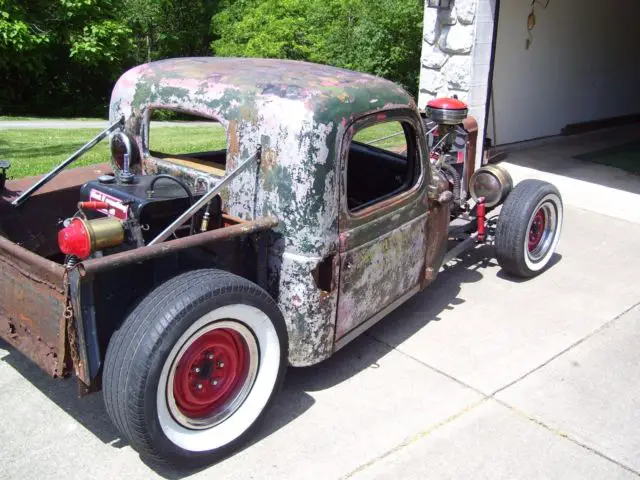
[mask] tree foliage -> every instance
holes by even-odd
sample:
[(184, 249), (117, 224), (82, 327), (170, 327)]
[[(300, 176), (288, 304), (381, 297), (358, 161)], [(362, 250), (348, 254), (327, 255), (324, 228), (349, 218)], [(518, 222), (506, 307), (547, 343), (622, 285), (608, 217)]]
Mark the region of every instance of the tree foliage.
[(413, 92), (417, 90), (421, 41), (422, 0), (247, 0), (0, 0), (0, 81), (4, 82), (0, 94), (0, 113), (5, 114), (77, 115), (104, 114), (110, 91), (118, 75), (133, 65), (166, 57), (205, 55), (274, 57), (313, 61), (368, 72), (395, 80)]
[(219, 56), (254, 56), (308, 60), (371, 73), (397, 81), (413, 92), (417, 91), (422, 31), (422, 0), (292, 0), (238, 0), (229, 2), (212, 20), (212, 32), (215, 38), (211, 49)]

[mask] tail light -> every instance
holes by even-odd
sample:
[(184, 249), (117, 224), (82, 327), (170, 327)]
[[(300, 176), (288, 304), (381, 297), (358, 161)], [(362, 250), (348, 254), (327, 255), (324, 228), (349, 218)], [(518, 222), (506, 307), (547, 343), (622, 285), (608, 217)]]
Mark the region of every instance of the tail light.
[(82, 259), (86, 259), (94, 252), (102, 249), (119, 245), (124, 242), (124, 228), (122, 222), (116, 218), (108, 217), (92, 220), (86, 220), (79, 218), (73, 218), (69, 224), (58, 233), (58, 241), (61, 252), (68, 255), (72, 255)]

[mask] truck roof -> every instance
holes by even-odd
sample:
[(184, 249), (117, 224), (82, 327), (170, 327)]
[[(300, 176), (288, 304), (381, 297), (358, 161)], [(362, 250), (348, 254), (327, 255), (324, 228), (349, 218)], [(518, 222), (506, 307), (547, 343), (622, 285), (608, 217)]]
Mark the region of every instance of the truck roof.
[(169, 59), (144, 64), (133, 68), (121, 76), (114, 89), (111, 102), (111, 110), (117, 109), (126, 114), (129, 106), (134, 111), (149, 105), (172, 103), (175, 108), (182, 109), (188, 108), (194, 113), (209, 114), (223, 123), (230, 116), (227, 111), (242, 103), (248, 109), (256, 100), (269, 98), (272, 103), (281, 100), (302, 102), (306, 108), (313, 111), (319, 116), (336, 121), (382, 109), (390, 105), (416, 107), (413, 98), (402, 88), (390, 81), (371, 75), (323, 65), (289, 60), (241, 58), (194, 57)]

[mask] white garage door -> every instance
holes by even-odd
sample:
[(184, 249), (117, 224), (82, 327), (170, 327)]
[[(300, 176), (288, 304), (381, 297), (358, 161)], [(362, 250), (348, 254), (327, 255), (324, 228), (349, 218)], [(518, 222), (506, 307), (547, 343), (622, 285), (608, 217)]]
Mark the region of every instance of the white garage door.
[(490, 111), (488, 135), (498, 145), (559, 134), (565, 125), (640, 113), (640, 25), (640, 0), (551, 0), (546, 11), (541, 6), (547, 0), (540, 0), (535, 7), (537, 25), (533, 31), (533, 41), (530, 48), (526, 49), (527, 31), (527, 18), (531, 10), (531, 0), (501, 0), (493, 85), (494, 103)]

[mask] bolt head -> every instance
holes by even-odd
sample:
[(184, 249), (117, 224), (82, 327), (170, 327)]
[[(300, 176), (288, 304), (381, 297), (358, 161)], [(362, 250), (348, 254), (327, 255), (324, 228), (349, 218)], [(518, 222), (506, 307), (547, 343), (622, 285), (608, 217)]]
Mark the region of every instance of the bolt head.
[(207, 359), (209, 360), (213, 360), (214, 359), (214, 355), (210, 353), (210, 354), (207, 355)]
[(199, 391), (200, 390), (203, 388), (203, 385), (199, 383), (196, 385), (196, 387)]
[(219, 362), (218, 365), (219, 368), (223, 368), (224, 366), (224, 362)]
[(201, 371), (199, 367), (195, 367), (194, 370), (195, 373), (200, 373), (200, 371)]
[(212, 379), (211, 382), (212, 385), (215, 386), (218, 384), (218, 380), (214, 379)]

